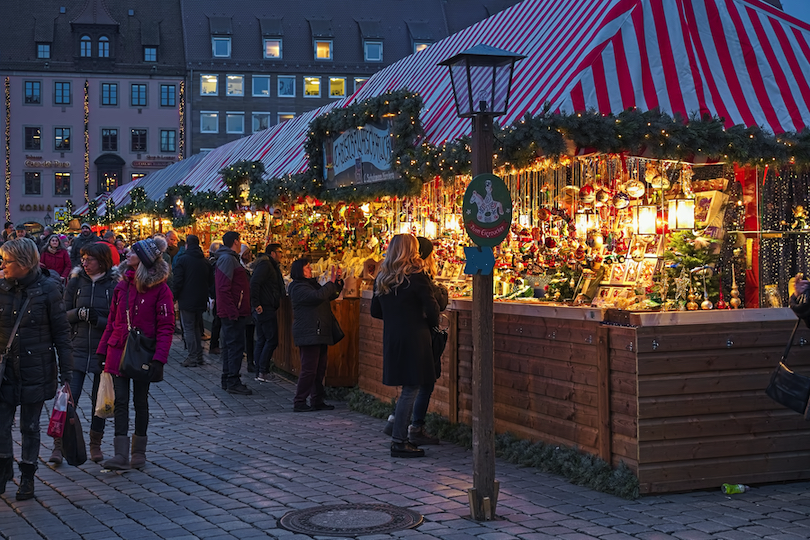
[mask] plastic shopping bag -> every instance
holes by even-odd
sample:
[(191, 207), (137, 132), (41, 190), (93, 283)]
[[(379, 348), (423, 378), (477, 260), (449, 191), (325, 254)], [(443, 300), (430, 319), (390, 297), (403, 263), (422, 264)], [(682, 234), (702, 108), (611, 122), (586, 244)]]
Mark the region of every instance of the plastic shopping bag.
[(97, 397), (95, 412), (95, 416), (106, 419), (114, 416), (114, 391), (112, 378), (110, 373), (106, 372), (102, 372)]
[(67, 409), (69, 397), (69, 390), (65, 384), (57, 390), (47, 432), (48, 435), (54, 438), (60, 438), (63, 436), (64, 428), (67, 416)]

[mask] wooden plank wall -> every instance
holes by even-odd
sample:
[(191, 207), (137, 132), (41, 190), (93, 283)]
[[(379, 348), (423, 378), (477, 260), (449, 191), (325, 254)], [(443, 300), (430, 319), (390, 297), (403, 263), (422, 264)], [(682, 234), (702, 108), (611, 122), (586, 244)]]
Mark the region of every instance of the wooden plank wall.
[(612, 452), (611, 461), (615, 467), (624, 461), (632, 470), (637, 471), (638, 465), (637, 430), (637, 414), (638, 408), (636, 386), (637, 371), (636, 366), (636, 329), (628, 327), (608, 326), (609, 332), (610, 398), (610, 417)]
[[(724, 482), (749, 484), (810, 478), (810, 426), (801, 415), (779, 406), (763, 393), (780, 358), (793, 326), (790, 321), (688, 326), (640, 327), (636, 329), (638, 365), (638, 473), (642, 493), (667, 492), (719, 487)], [(795, 339), (788, 363), (798, 371), (810, 375), (810, 351), (806, 345), (810, 336), (803, 324)], [(620, 344), (614, 348), (616, 364), (629, 369), (629, 357), (625, 363)]]

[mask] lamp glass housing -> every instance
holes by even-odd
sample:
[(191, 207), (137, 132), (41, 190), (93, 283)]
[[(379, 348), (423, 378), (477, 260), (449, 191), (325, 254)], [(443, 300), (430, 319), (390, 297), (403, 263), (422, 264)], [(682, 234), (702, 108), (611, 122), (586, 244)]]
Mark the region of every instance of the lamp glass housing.
[(637, 234), (646, 235), (652, 235), (656, 234), (656, 228), (657, 208), (653, 205), (641, 205), (633, 208), (633, 217), (634, 227)]
[(694, 199), (681, 198), (677, 198), (668, 201), (668, 222), (670, 230), (690, 230), (694, 229), (695, 221), (694, 213), (695, 207)]

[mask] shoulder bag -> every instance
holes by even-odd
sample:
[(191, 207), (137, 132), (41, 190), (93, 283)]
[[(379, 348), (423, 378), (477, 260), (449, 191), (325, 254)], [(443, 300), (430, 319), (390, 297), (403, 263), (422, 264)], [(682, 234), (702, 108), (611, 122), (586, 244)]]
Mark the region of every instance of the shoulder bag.
[(772, 374), (770, 382), (765, 391), (768, 396), (778, 403), (794, 411), (804, 415), (806, 420), (810, 418), (810, 410), (807, 405), (810, 398), (810, 377), (796, 373), (787, 366), (786, 359), (792, 346), (792, 342), (801, 320), (799, 319), (794, 327), (779, 364)]
[[(67, 406), (67, 411), (66, 420), (62, 437), (62, 451), (65, 458), (69, 465), (75, 466), (79, 466), (83, 464), (87, 461), (87, 453), (81, 425), (75, 409), (75, 400), (71, 393)], [(68, 386), (68, 393), (70, 391)]]
[[(448, 330), (444, 329), (439, 326), (435, 326), (430, 329), (431, 336), (435, 375), (437, 380), (441, 375), (441, 358), (445, 349), (449, 337)], [(443, 313), (440, 315), (446, 317)]]
[(127, 327), (128, 333), (121, 359), (119, 370), (122, 376), (141, 382), (151, 382), (154, 375), (151, 363), (154, 357), (156, 348), (156, 339), (150, 338), (144, 335), (141, 330), (131, 325), (131, 321), (129, 301), (129, 284), (127, 290), (126, 307)]
[(15, 336), (21, 322), (21, 320), (28, 305), (29, 301), (29, 297), (26, 297), (18, 314), (17, 318), (9, 336), (8, 341), (5, 348), (0, 355), (0, 384), (1, 386), (8, 358), (10, 357), (11, 349)]
[(332, 314), (332, 330), (333, 345), (341, 341), (345, 336), (345, 334), (342, 329), (333, 312)]

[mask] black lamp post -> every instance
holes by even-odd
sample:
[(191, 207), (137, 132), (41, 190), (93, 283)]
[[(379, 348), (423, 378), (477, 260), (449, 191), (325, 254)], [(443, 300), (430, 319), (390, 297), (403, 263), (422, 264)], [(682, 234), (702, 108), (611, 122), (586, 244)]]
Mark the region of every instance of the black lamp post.
[(53, 223), (53, 218), (51, 217), (50, 212), (49, 213), (48, 211), (44, 217), (44, 223), (46, 227), (49, 226), (51, 226)]
[[(468, 491), (472, 519), (489, 520), (495, 517), (498, 494), (498, 484), (495, 480), (494, 422), (493, 301), (493, 274), (483, 275), (479, 272), (473, 276), (472, 322), (473, 326), (472, 390), (473, 426), (473, 488)], [(454, 99), (459, 118), (472, 118), (471, 160), (473, 177), (493, 171), (493, 117), (506, 114), (515, 62), (526, 57), (486, 45), (479, 44), (440, 63), (449, 68)]]

